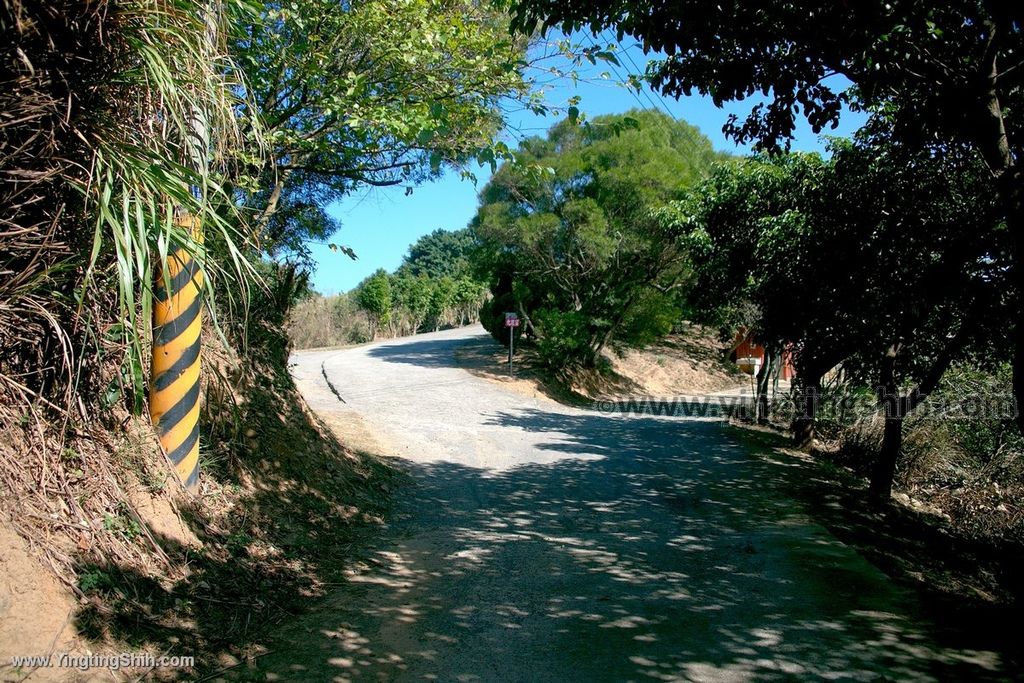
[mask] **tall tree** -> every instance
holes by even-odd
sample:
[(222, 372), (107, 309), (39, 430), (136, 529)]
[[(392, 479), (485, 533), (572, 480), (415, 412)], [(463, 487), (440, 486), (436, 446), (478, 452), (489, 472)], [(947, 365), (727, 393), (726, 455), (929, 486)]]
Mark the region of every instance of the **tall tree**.
[[(708, 180), (671, 208), (689, 231), (686, 239), (698, 278), (688, 298), (698, 315), (730, 332), (745, 326), (756, 341), (776, 355), (786, 346), (795, 352), (800, 403), (794, 423), (794, 437), (800, 446), (810, 446), (814, 436), (813, 427), (822, 376), (848, 354), (850, 341), (844, 334), (843, 316), (849, 307), (840, 306), (840, 294), (848, 296), (856, 292), (834, 290), (848, 281), (852, 262), (840, 256), (850, 245), (840, 245), (840, 239), (856, 240), (850, 231), (829, 232), (832, 225), (821, 220), (828, 200), (823, 193), (830, 166), (817, 154), (796, 154), (774, 158), (757, 158), (724, 165)], [(758, 389), (766, 389), (763, 376)]]
[(414, 276), (425, 275), (432, 278), (449, 277), (458, 277), (468, 273), (470, 269), (470, 258), (475, 246), (475, 240), (468, 228), (455, 231), (439, 229), (421, 237), (411, 245), (398, 273), (407, 272)]
[(858, 259), (869, 259), (859, 280), (865, 294), (855, 320), (871, 321), (857, 334), (863, 341), (844, 365), (848, 378), (876, 388), (884, 421), (882, 447), (873, 468), (870, 491), (875, 500), (888, 500), (902, 446), (905, 419), (937, 389), (947, 369), (974, 349), (1006, 353), (1005, 326), (991, 322), (1007, 319), (1013, 299), (1007, 277), (1010, 249), (996, 196), (977, 157), (957, 146), (918, 150), (894, 142), (888, 130), (872, 121), (862, 144), (846, 144), (836, 151), (834, 185), (830, 194), (863, 225)]
[[(745, 118), (732, 117), (724, 131), (739, 141), (753, 140), (766, 151), (787, 147), (798, 116), (804, 116), (816, 132), (837, 124), (845, 103), (885, 112), (895, 121), (898, 138), (908, 142), (934, 140), (970, 146), (984, 160), (1013, 240), (1014, 281), (1018, 291), (1024, 291), (1024, 176), (1021, 169), (1024, 99), (1024, 14), (1018, 4), (980, 0), (929, 3), (912, 0), (879, 0), (843, 4), (781, 0), (762, 2), (707, 3), (691, 0), (669, 3), (599, 0), (565, 3), (554, 0), (511, 0), (515, 26), (526, 31), (556, 25), (568, 32), (584, 28), (596, 32), (609, 28), (638, 39), (645, 48), (669, 55), (651, 68), (651, 81), (665, 93), (677, 97), (694, 91), (711, 96), (718, 105), (764, 93)], [(1024, 397), (1024, 309), (1018, 309), (1009, 321), (1015, 329), (1014, 389), (1019, 401)], [(854, 88), (838, 90), (835, 83), (852, 83)], [(835, 74), (847, 80), (828, 80)], [(1018, 422), (1024, 428), (1024, 412)]]
[(872, 492), (880, 499), (888, 498), (901, 443), (903, 421), (936, 387), (947, 367), (990, 330), (979, 322), (1005, 312), (1001, 290), (1007, 262), (996, 198), (977, 159), (957, 148), (911, 150), (887, 138), (883, 127), (853, 143), (834, 141), (831, 160), (803, 154), (756, 159), (725, 167), (676, 207), (679, 222), (691, 226), (688, 238), (698, 278), (691, 299), (697, 310), (728, 319), (734, 310), (755, 311), (749, 322), (759, 340), (770, 346), (789, 345), (796, 354), (801, 402), (794, 425), (795, 438), (805, 446), (812, 438), (821, 376), (842, 361), (846, 377), (877, 390), (886, 421), (885, 436), (872, 480)]
[(369, 314), (372, 320), (374, 338), (383, 327), (391, 324), (393, 307), (394, 304), (390, 277), (384, 269), (379, 269), (358, 285), (355, 291), (355, 300), (358, 306)]
[(483, 319), (497, 338), (508, 338), (499, 327), (506, 309), (522, 313), (526, 330), (538, 338), (543, 354), (552, 364), (594, 366), (604, 348), (611, 344), (641, 344), (667, 331), (679, 316), (679, 299), (674, 295), (687, 273), (683, 251), (654, 214), (654, 210), (705, 175), (720, 156), (695, 128), (654, 111), (633, 111), (624, 116), (599, 117), (583, 127), (568, 119), (552, 128), (547, 139), (529, 139), (521, 145), (516, 158), (522, 163), (503, 166), (481, 193), (481, 206), (471, 225), (482, 244), (482, 255), (495, 297)]

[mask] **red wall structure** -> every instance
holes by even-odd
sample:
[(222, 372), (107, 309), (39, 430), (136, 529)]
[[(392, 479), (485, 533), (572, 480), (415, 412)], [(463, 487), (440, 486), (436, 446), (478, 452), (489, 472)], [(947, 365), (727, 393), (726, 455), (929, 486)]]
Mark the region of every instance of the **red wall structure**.
[[(750, 361), (756, 361), (758, 368), (765, 360), (765, 348), (753, 341), (752, 335), (747, 331), (742, 329), (737, 332), (729, 357), (732, 361), (737, 363), (746, 371), (756, 373), (756, 369)], [(795, 375), (791, 352), (787, 349), (783, 352), (780, 379), (791, 380)]]

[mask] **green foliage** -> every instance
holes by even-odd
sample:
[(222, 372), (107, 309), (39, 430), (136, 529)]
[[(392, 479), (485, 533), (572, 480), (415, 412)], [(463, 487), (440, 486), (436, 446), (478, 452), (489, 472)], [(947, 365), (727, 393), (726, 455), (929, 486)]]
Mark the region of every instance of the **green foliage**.
[[(764, 149), (779, 149), (793, 134), (795, 117), (803, 115), (816, 133), (837, 123), (843, 104), (851, 101), (897, 114), (901, 138), (922, 140), (933, 134), (971, 144), (979, 141), (978, 126), (995, 124), (991, 117), (1001, 118), (1010, 134), (1010, 144), (1019, 152), (1024, 73), (1015, 67), (1024, 48), (1019, 14), (1008, 5), (967, 0), (949, 3), (863, 2), (836, 7), (832, 2), (797, 3), (790, 0), (712, 4), (692, 0), (655, 4), (632, 1), (594, 0), (566, 3), (555, 0), (512, 0), (513, 26), (530, 33), (538, 24), (561, 27), (565, 33), (611, 29), (639, 40), (646, 49), (668, 55), (651, 69), (653, 84), (674, 97), (695, 92), (712, 97), (717, 105), (745, 99), (758, 92), (768, 96), (767, 102), (755, 104), (746, 118), (732, 117), (725, 131), (739, 141), (756, 140)], [(837, 91), (828, 76), (841, 73), (856, 86), (855, 92)], [(996, 112), (986, 109), (994, 101)]]
[(686, 227), (699, 278), (690, 301), (698, 311), (729, 328), (739, 323), (749, 325), (763, 342), (776, 345), (793, 344), (803, 367), (820, 374), (846, 359), (848, 370), (871, 379), (885, 350), (895, 342), (903, 347), (902, 377), (922, 377), (947, 331), (958, 329), (968, 314), (998, 306), (995, 283), (1002, 280), (1006, 252), (1000, 249), (999, 222), (995, 200), (976, 161), (958, 149), (912, 151), (883, 136), (884, 129), (855, 143), (834, 142), (828, 162), (815, 155), (794, 154), (775, 158), (759, 158), (723, 167), (684, 201), (673, 206), (676, 223)]
[(101, 593), (112, 589), (115, 584), (110, 574), (100, 569), (91, 569), (86, 571), (82, 571), (78, 577), (78, 587), (84, 594)]
[(447, 276), (435, 279), (423, 274), (415, 277), (399, 269), (398, 273), (391, 275), (380, 269), (369, 277), (354, 290), (355, 302), (370, 315), (375, 333), (385, 333), (390, 336), (409, 335), (428, 329), (438, 330), (443, 326), (455, 326), (467, 324), (475, 320), (484, 295), (484, 286), (468, 277), (451, 278)]
[(471, 266), (470, 260), (475, 247), (474, 237), (468, 229), (453, 231), (439, 229), (420, 238), (412, 245), (396, 274), (408, 273), (414, 276), (424, 275), (433, 279), (445, 277), (456, 278), (467, 275)]
[(946, 426), (958, 448), (975, 461), (985, 465), (1002, 455), (1024, 453), (1024, 439), (1014, 423), (1013, 416), (1013, 398), (1009, 391), (1011, 379), (1011, 370), (1008, 364), (1003, 363), (992, 369), (980, 369), (967, 364), (961, 364), (952, 368), (935, 395), (938, 404), (951, 411)]
[[(819, 273), (808, 272), (804, 260), (814, 256), (800, 240), (806, 233), (808, 216), (814, 214), (821, 201), (818, 194), (827, 165), (818, 155), (794, 154), (774, 159), (756, 158), (720, 166), (710, 179), (688, 194), (684, 200), (673, 204), (662, 213), (663, 220), (677, 223), (685, 232), (683, 237), (698, 268), (699, 279), (690, 296), (690, 303), (706, 322), (716, 323), (730, 333), (738, 326), (758, 326), (757, 334), (764, 338), (797, 336), (791, 329), (772, 329), (785, 327), (793, 299), (808, 284), (791, 281), (805, 275), (810, 279)], [(801, 316), (810, 317), (815, 313), (804, 305), (799, 312)], [(831, 257), (838, 259), (841, 255), (832, 252)]]
[[(1024, 70), (1019, 67), (1024, 45), (1021, 14), (1013, 3), (968, 0), (946, 3), (871, 1), (837, 5), (829, 2), (796, 3), (791, 0), (713, 4), (689, 0), (656, 4), (599, 0), (565, 3), (554, 0), (511, 0), (514, 28), (527, 33), (557, 25), (566, 33), (611, 29), (640, 41), (644, 48), (667, 56), (648, 70), (651, 85), (676, 98), (696, 92), (713, 98), (718, 106), (762, 95), (745, 116), (732, 115), (723, 130), (738, 142), (753, 141), (758, 148), (772, 153), (788, 149), (799, 115), (805, 118), (815, 132), (836, 127), (845, 105), (870, 112), (891, 124), (893, 139), (909, 148), (970, 149), (984, 160), (987, 178), (1014, 242), (1008, 267), (1017, 308), (1002, 321), (1013, 332), (1014, 389), (1019, 401), (1024, 400), (1024, 170), (1020, 162), (1024, 152)], [(989, 243), (990, 250), (1003, 249), (997, 242)], [(1024, 431), (1024, 412), (1017, 424)]]
[(540, 308), (534, 311), (531, 317), (538, 337), (537, 348), (542, 359), (552, 368), (556, 370), (564, 369), (567, 360), (588, 357), (590, 350), (590, 326), (586, 315), (577, 311), (561, 311), (556, 309)]
[(456, 305), (458, 291), (456, 281), (447, 275), (434, 280), (428, 308), (429, 317), (437, 321), (441, 320), (447, 311)]
[(391, 277), (392, 302), (393, 310), (404, 312), (409, 317), (408, 326), (413, 330), (418, 330), (421, 326), (429, 313), (434, 293), (434, 282), (425, 276), (415, 277), (408, 275), (396, 275)]
[[(516, 294), (512, 293), (510, 278), (507, 276), (500, 278), (497, 284), (491, 287), (491, 295), (482, 305), (480, 309), (480, 320), (482, 325), (496, 341), (505, 346), (509, 345), (509, 330), (504, 327), (505, 313), (510, 312), (521, 312), (520, 304), (523, 300), (521, 291)], [(524, 327), (521, 322), (521, 327), (514, 328), (512, 332), (517, 340), (524, 334)], [(534, 306), (529, 306), (532, 311)]]
[(414, 334), (421, 331), (464, 325), (476, 320), (487, 289), (470, 275), (470, 254), (475, 247), (470, 233), (465, 230), (453, 232), (438, 230), (421, 238), (412, 245), (401, 266), (392, 275), (379, 269), (349, 293), (327, 298), (312, 296), (298, 303), (289, 314), (288, 330), (293, 342), (300, 348), (366, 342), (380, 334), (391, 336)]
[[(0, 298), (38, 297), (8, 306), (16, 315), (46, 318), (49, 357), (30, 361), (41, 376), (62, 370), (62, 382), (31, 386), (51, 392), (62, 383), (67, 393), (53, 404), (65, 403), (78, 388), (109, 406), (123, 398), (131, 409), (139, 411), (145, 391), (144, 371), (153, 279), (173, 245), (181, 245), (204, 267), (207, 299), (217, 286), (242, 302), (255, 277), (245, 258), (251, 246), (231, 195), (221, 185), (239, 153), (260, 160), (260, 144), (247, 144), (236, 122), (237, 73), (232, 62), (221, 58), (223, 41), (247, 10), (240, 2), (210, 4), (188, 0), (134, 0), (61, 7), (37, 3), (4, 3), (0, 11), (6, 37), (0, 89), (12, 97), (1, 104), (8, 113), (0, 145), (10, 151), (29, 152), (37, 169), (9, 167), (10, 176), (28, 179), (5, 185), (2, 200), (12, 213), (0, 247), (0, 270), (17, 275), (0, 286)], [(204, 241), (174, 223), (174, 215), (187, 214), (202, 223)], [(119, 361), (101, 389), (90, 386), (89, 371)], [(24, 395), (23, 379), (9, 384)], [(50, 249), (60, 255), (52, 262)]]
[(128, 541), (132, 541), (142, 535), (142, 529), (135, 519), (129, 516), (125, 510), (119, 510), (114, 513), (104, 513), (103, 518), (103, 529), (108, 532), (122, 536)]
[(391, 278), (385, 270), (379, 269), (360, 284), (355, 291), (355, 299), (357, 304), (370, 315), (377, 329), (390, 323), (395, 300), (392, 293)]
[(532, 102), (533, 96), (524, 78), (525, 42), (509, 36), (506, 18), (483, 2), (429, 0), (365, 0), (349, 4), (328, 0), (298, 0), (288, 3), (265, 2), (260, 14), (231, 45), (232, 53), (245, 72), (248, 103), (240, 112), (244, 120), (262, 122), (271, 152), (271, 164), (249, 164), (239, 185), (251, 193), (250, 204), (256, 208), (265, 248), (273, 252), (303, 252), (306, 240), (325, 240), (339, 227), (322, 208), (358, 186), (411, 185), (439, 173), (443, 165), (461, 165), (487, 151), (491, 160), (501, 151), (494, 138), (502, 126), (502, 101)]
[[(503, 311), (523, 312), (527, 334), (535, 335), (550, 364), (560, 367), (577, 364), (594, 366), (605, 346), (641, 345), (664, 333), (681, 314), (682, 298), (677, 294), (687, 278), (686, 255), (674, 232), (676, 225), (658, 218), (665, 203), (705, 176), (714, 162), (722, 158), (695, 128), (654, 111), (632, 111), (626, 115), (598, 117), (582, 126), (567, 121), (554, 126), (546, 139), (531, 138), (521, 143), (516, 163), (503, 166), (481, 193), (481, 205), (471, 227), (482, 246), (475, 259), (478, 269), (490, 279), (494, 303), (483, 313), (483, 322), (495, 338), (506, 342)], [(572, 335), (561, 339), (547, 338), (552, 335)]]

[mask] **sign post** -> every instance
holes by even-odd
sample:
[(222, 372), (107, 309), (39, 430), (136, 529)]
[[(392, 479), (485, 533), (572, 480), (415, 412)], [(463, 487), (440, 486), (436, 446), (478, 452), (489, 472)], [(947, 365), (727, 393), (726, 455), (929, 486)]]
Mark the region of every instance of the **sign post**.
[(519, 326), (519, 320), (518, 315), (514, 312), (505, 312), (505, 325), (509, 330), (509, 335), (510, 339), (509, 348), (508, 366), (509, 376), (513, 375), (514, 334), (515, 328)]

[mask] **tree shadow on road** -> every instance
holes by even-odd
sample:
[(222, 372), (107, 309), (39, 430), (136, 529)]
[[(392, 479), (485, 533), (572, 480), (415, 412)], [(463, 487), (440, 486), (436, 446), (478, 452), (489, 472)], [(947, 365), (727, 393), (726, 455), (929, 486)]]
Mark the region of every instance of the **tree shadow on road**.
[[(177, 499), (181, 519), (201, 545), (153, 532), (142, 537), (140, 527), (110, 525), (108, 533), (135, 534), (133, 543), (157, 546), (164, 564), (129, 566), (80, 552), (76, 561), (83, 598), (74, 616), (74, 625), (83, 637), (113, 651), (130, 649), (195, 658), (195, 668), (134, 671), (123, 679), (112, 674), (103, 680), (192, 680), (264, 652), (261, 643), (267, 632), (307, 610), (332, 587), (359, 552), (361, 540), (376, 532), (389, 506), (391, 489), (406, 480), (385, 459), (346, 448), (302, 403), (283, 367), (258, 374), (237, 414), (212, 410), (203, 427), (204, 452), (208, 443), (231, 443), (229, 457), (204, 462), (203, 500)], [(237, 423), (250, 432), (233, 443), (222, 435)]]
[(411, 341), (402, 340), (402, 343), (377, 345), (369, 349), (368, 353), (371, 357), (388, 362), (413, 365), (424, 368), (439, 367), (459, 367), (453, 351), (459, 349), (473, 349), (492, 348), (494, 343), (489, 336), (474, 336), (454, 341), (450, 338), (430, 339)]
[(492, 414), (488, 420), (515, 433), (544, 434), (539, 450), (564, 454), (565, 459), (495, 472), (444, 462), (407, 465), (418, 484), (401, 504), (389, 533), (370, 542), (363, 562), (322, 608), (280, 633), (270, 652), (250, 669), (230, 671), (230, 680), (496, 680), (807, 680), (1000, 680), (1014, 675), (981, 631), (970, 632), (950, 622), (939, 628), (926, 618), (919, 597), (893, 582), (809, 517), (804, 507), (782, 492), (795, 480), (818, 476), (813, 463), (754, 455), (719, 423), (578, 413), (568, 415), (533, 409)]

